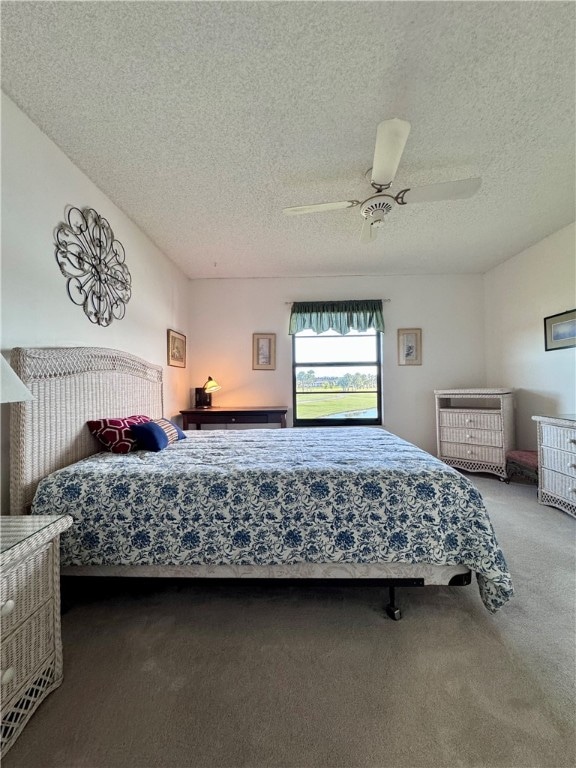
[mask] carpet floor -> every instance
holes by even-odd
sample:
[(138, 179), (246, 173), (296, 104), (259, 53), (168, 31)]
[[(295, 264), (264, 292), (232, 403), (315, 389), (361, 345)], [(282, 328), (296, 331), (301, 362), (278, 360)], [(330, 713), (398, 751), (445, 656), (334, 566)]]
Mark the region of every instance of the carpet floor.
[(387, 593), (375, 583), (211, 582), (180, 580), (64, 580), (63, 594), (67, 609), (63, 616), (64, 682), (40, 707), (2, 763), (6, 768), (575, 768), (575, 728), (576, 635), (575, 520), (560, 511), (537, 504), (534, 485), (504, 484), (492, 477), (470, 476), (484, 497), (512, 574), (517, 595), (499, 613), (490, 616), (480, 601), (477, 586), (398, 589), (403, 618), (395, 623), (382, 612)]

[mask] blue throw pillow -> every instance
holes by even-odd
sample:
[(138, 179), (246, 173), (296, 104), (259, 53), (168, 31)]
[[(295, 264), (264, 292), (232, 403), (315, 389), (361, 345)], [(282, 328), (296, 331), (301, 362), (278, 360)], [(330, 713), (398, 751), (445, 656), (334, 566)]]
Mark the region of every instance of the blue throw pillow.
[(174, 423), (166, 419), (156, 419), (140, 425), (133, 425), (131, 429), (133, 435), (137, 442), (137, 449), (157, 452), (162, 450), (170, 444), (186, 438), (185, 433)]

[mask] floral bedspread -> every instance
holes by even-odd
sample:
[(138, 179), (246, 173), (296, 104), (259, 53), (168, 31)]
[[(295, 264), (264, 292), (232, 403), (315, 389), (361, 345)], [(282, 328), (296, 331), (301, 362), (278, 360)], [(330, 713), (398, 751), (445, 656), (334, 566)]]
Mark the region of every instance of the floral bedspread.
[(34, 514), (72, 514), (76, 524), (62, 536), (62, 565), (209, 564), (354, 563), (395, 562), (465, 565), (476, 572), (482, 601), (492, 613), (511, 597), (513, 589), (504, 556), (497, 542), (481, 496), (466, 478), (426, 452), (380, 428), (350, 427), (195, 431), (159, 453), (139, 451), (124, 455), (100, 453), (54, 473), (39, 483), (32, 510)]

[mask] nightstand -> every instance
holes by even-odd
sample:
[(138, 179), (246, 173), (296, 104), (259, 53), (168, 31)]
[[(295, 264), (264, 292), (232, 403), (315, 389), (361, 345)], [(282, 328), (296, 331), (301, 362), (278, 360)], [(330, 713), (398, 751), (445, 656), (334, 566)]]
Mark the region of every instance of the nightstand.
[(1, 662), (0, 680), (1, 690), (1, 752), (3, 757), (17, 738), (36, 709), (46, 696), (61, 684), (63, 673), (60, 615), (59, 535), (73, 524), (71, 516), (32, 516), (0, 516), (0, 558), (1, 572), (0, 595)]
[(201, 424), (253, 424), (278, 423), (282, 428), (286, 428), (286, 415), (288, 408), (284, 406), (280, 407), (268, 407), (264, 406), (242, 407), (218, 407), (194, 408), (180, 411), (183, 418), (183, 429), (187, 430), (194, 424), (196, 429), (201, 429)]

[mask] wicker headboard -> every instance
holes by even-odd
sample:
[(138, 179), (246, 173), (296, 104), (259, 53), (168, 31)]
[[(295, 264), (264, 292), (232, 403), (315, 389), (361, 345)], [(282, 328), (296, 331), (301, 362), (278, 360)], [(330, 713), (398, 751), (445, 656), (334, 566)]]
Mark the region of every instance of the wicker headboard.
[(157, 418), (163, 416), (162, 383), (162, 369), (128, 353), (106, 348), (71, 347), (67, 348), (14, 348), (11, 353), (11, 365), (35, 397), (33, 401), (11, 404), (11, 435), (10, 478), (11, 514), (25, 514), (31, 504), (38, 482), (44, 477), (54, 471), (97, 452), (100, 448), (86, 426), (86, 420), (144, 414)]

